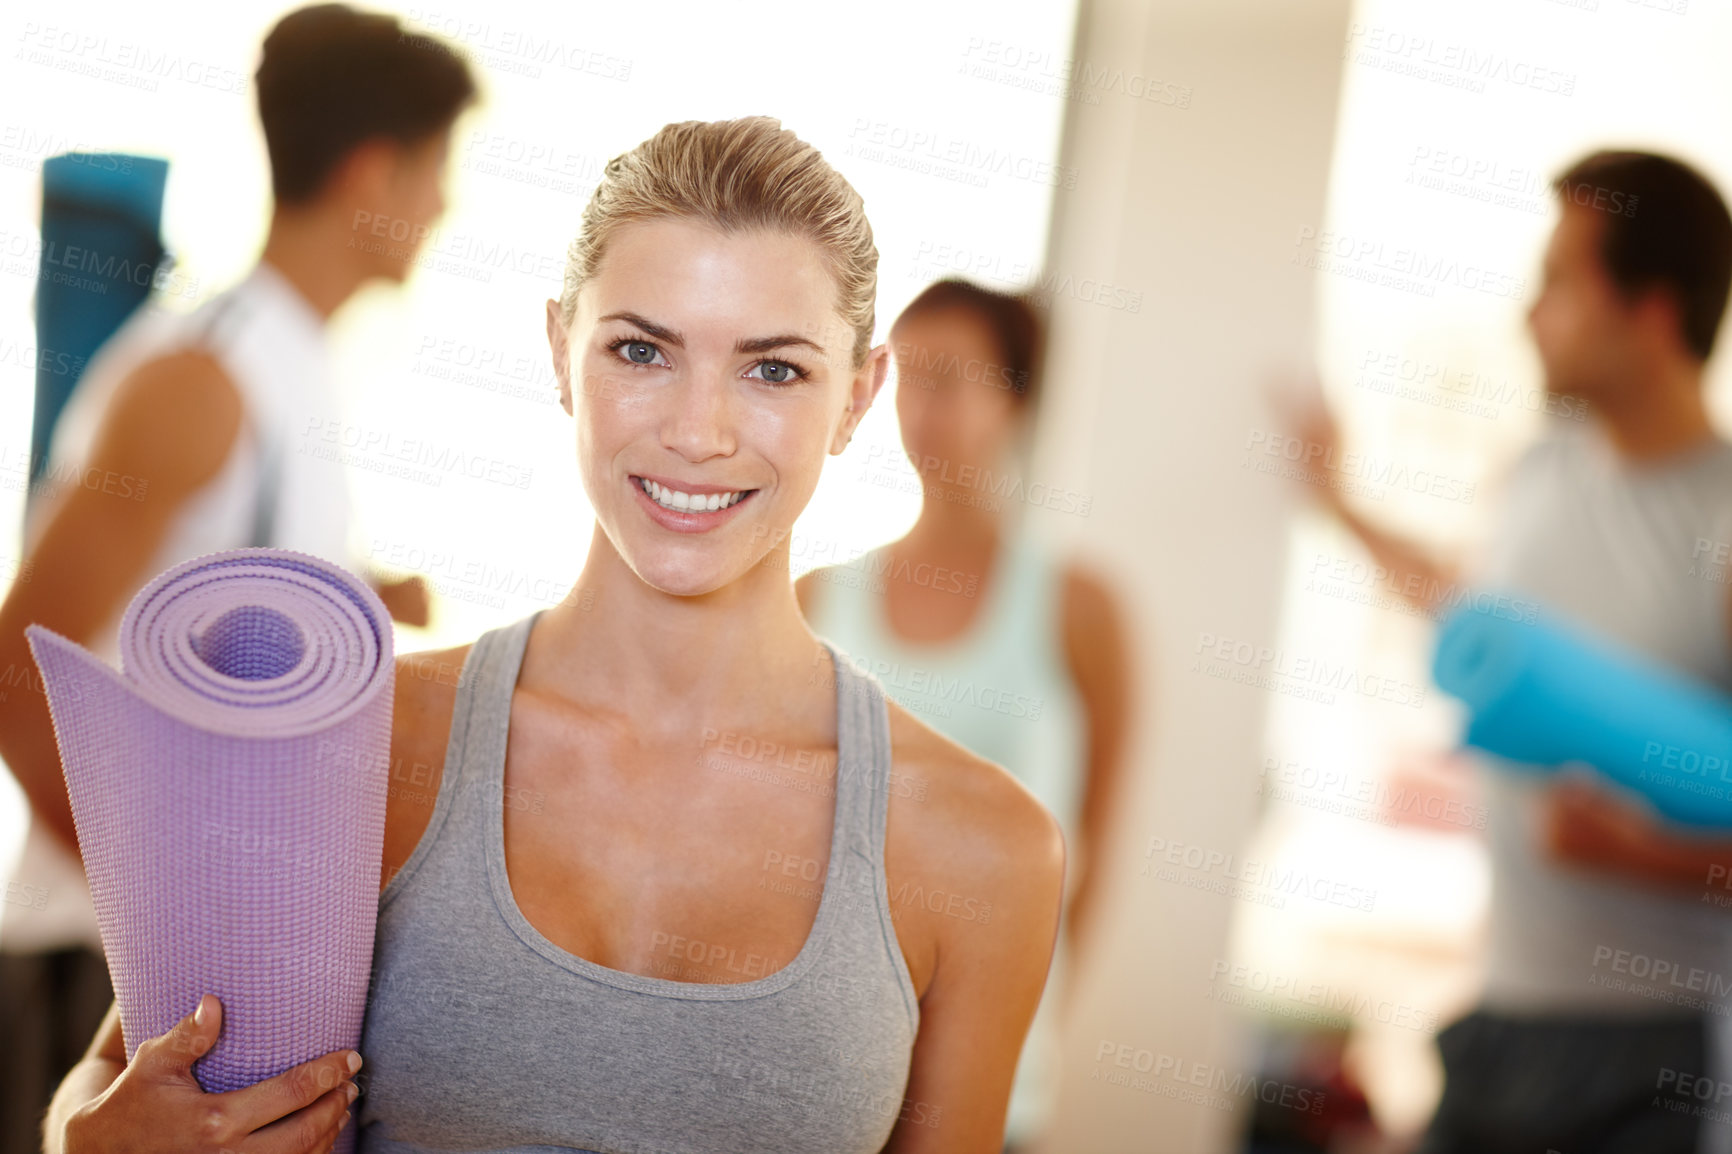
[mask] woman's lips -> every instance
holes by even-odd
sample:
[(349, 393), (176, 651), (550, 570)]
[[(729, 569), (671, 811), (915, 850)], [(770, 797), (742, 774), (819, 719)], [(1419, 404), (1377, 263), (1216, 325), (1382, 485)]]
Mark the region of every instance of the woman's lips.
[(718, 527), (731, 518), (737, 510), (756, 496), (758, 489), (742, 490), (742, 495), (731, 504), (715, 510), (682, 510), (665, 506), (650, 495), (645, 486), (646, 478), (632, 474), (630, 483), (639, 501), (653, 521), (665, 528), (678, 532), (705, 532)]

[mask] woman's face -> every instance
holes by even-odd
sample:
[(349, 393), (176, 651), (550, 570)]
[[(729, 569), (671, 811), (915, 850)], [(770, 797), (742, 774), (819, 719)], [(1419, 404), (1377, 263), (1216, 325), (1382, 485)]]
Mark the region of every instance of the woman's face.
[(677, 595), (700, 595), (729, 585), (783, 541), (817, 485), (826, 453), (840, 453), (882, 382), (887, 358), (876, 348), (858, 372), (850, 364), (855, 334), (836, 311), (837, 287), (813, 241), (771, 230), (727, 234), (696, 221), (668, 219), (633, 223), (612, 233), (597, 273), (581, 287), (570, 327), (561, 324), (557, 302), (549, 302), (548, 327), (563, 405), (574, 416), (582, 480), (603, 531), (626, 564), (651, 587)]
[(955, 476), (967, 465), (977, 469), (997, 469), (1015, 432), (1020, 411), (1014, 393), (1015, 373), (1006, 367), (992, 328), (975, 311), (965, 308), (942, 308), (899, 319), (888, 341), (897, 375), (896, 402), (904, 447), (912, 462), (931, 485), (934, 475)]

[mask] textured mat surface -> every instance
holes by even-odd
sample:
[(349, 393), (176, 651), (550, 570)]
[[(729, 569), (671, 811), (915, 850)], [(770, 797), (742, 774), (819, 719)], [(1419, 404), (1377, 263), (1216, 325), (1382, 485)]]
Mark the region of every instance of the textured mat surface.
[(373, 951), (384, 826), (394, 679), (390, 618), (378, 596), (355, 575), (318, 557), (282, 549), (241, 549), (196, 557), (160, 574), (137, 594), (121, 620), (119, 673), (70, 640), (35, 624), (26, 631), (45, 684), (84, 861), (120, 1010), (129, 1060), (142, 1040), (165, 1032), (208, 992), (223, 999), (225, 1018), (219, 1042), (194, 1068), (207, 1091), (234, 1090), (360, 1040)]
[(1732, 699), (1674, 669), (1596, 635), (1583, 626), (1551, 616), (1528, 623), (1462, 607), (1442, 622), (1433, 663), (1433, 676), (1441, 689), (1462, 700), (1472, 713), (1464, 743), (1514, 762), (1537, 767), (1555, 767), (1572, 760), (1587, 763), (1617, 782), (1647, 796), (1661, 813), (1677, 821), (1707, 826), (1732, 826)]

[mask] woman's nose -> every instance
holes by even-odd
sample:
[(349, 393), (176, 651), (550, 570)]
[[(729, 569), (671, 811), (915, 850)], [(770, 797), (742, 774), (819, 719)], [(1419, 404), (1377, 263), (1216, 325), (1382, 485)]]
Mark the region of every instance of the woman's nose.
[(694, 461), (731, 453), (737, 444), (736, 421), (737, 389), (725, 373), (702, 371), (693, 373), (668, 393), (669, 409), (664, 418), (664, 443)]

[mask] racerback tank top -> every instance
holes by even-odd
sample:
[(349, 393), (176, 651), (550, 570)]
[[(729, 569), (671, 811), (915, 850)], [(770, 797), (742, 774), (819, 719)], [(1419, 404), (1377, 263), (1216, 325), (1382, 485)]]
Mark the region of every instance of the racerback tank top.
[[(882, 1149), (901, 1113), (919, 1015), (917, 997), (892, 924), (883, 854), (891, 765), (888, 715), (881, 688), (828, 644), (838, 711), (838, 753), (833, 776), (753, 765), (761, 784), (834, 791), (831, 861), (808, 940), (790, 963), (767, 976), (734, 984), (684, 982), (609, 969), (563, 950), (529, 924), (509, 889), (503, 852), (503, 775), (512, 695), (537, 611), (477, 638), (459, 676), (442, 781), (429, 824), (414, 851), (381, 894), (373, 977), (361, 1046), (363, 1094), (353, 1108), (359, 1151), (581, 1151), (596, 1154), (741, 1154), (786, 1151), (866, 1154)], [(707, 960), (716, 955), (705, 943), (693, 943)]]

